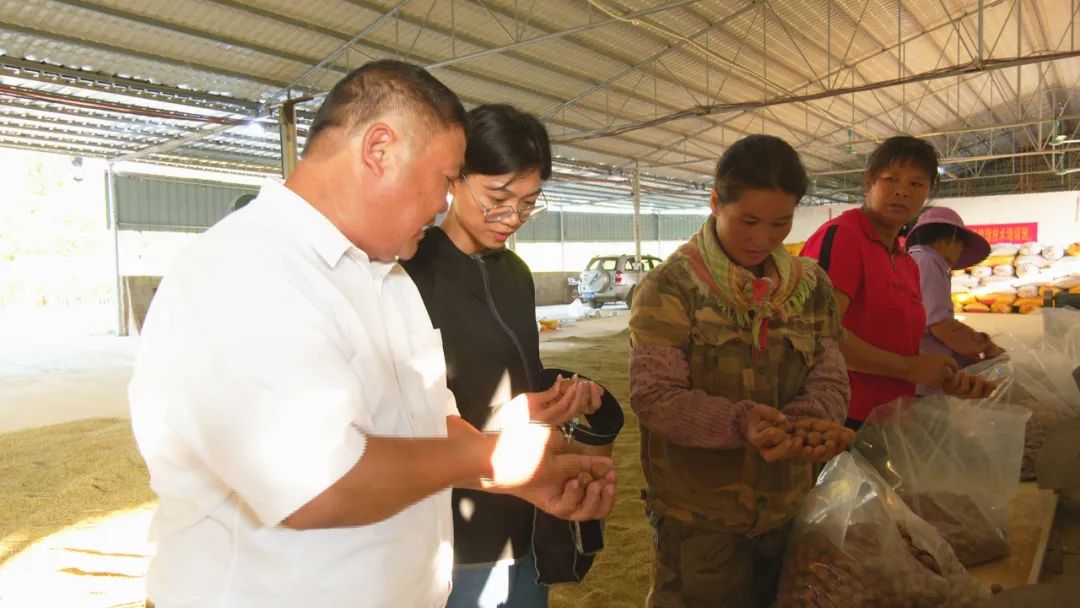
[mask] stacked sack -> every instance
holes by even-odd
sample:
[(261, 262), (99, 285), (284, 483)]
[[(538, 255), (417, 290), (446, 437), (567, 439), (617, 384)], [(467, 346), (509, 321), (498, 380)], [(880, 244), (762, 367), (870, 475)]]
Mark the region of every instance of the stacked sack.
[(952, 296), (956, 312), (1030, 313), (1042, 308), (1044, 295), (1048, 292), (1052, 295), (1064, 290), (1080, 294), (1080, 241), (1065, 248), (1057, 245), (1045, 246), (1031, 242), (1022, 245), (1000, 244), (994, 245), (988, 258), (971, 269), (954, 271), (952, 278)]

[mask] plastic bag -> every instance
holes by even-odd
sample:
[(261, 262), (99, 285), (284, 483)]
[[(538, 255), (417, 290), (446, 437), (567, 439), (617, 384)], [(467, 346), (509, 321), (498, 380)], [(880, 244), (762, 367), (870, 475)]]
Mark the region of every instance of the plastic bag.
[(778, 605), (782, 608), (862, 608), (867, 606), (924, 608), (978, 606), (987, 596), (964, 569), (951, 548), (934, 528), (913, 514), (860, 455), (853, 453), (842, 453), (827, 464), (796, 517), (784, 560), (778, 592)]
[[(994, 337), (996, 344), (1007, 351), (1007, 355), (999, 359), (994, 371), (987, 372), (983, 362), (965, 370), (999, 381), (999, 386), (992, 399), (977, 404), (981, 406), (999, 407), (1003, 404), (1011, 404), (1025, 408), (1032, 413), (1025, 426), (1024, 450), (1021, 465), (1021, 479), (1028, 480), (1035, 478), (1035, 459), (1050, 432), (1062, 422), (1076, 417), (1080, 411), (1080, 402), (1071, 407), (1063, 396), (1070, 394), (1070, 383), (1072, 393), (1080, 394), (1080, 390), (1072, 381), (1072, 374), (1067, 361), (1062, 354), (1054, 352), (1053, 347), (1040, 343), (1026, 344), (1013, 336), (1006, 334)], [(996, 378), (986, 374), (1000, 374)], [(1007, 367), (999, 361), (1008, 361)]]
[(1019, 253), (1020, 246), (1010, 243), (999, 243), (993, 245), (991, 250), (990, 257), (1015, 256)]
[(961, 286), (969, 288), (977, 286), (979, 283), (979, 278), (966, 274), (961, 275), (954, 275), (951, 279), (951, 285), (956, 286)]
[(1022, 285), (1017, 288), (1017, 294), (1018, 298), (1024, 299), (1037, 298), (1039, 294), (1039, 288), (1035, 285)]
[[(941, 395), (929, 396), (909, 402), (896, 402), (880, 406), (873, 411), (858, 433), (853, 445), (915, 513), (935, 527), (952, 547), (963, 565), (973, 566), (1007, 555), (1008, 549), (1005, 534), (1008, 505), (1017, 492), (1024, 444), (1024, 424), (1031, 414), (1023, 408), (1001, 404), (999, 392), (988, 399), (998, 407), (990, 408)], [(1008, 373), (1007, 368), (997, 370), (992, 366), (984, 371), (987, 376)]]
[(1015, 258), (1013, 263), (1017, 266), (1023, 266), (1030, 265), (1040, 269), (1049, 267), (1051, 262), (1040, 255), (1022, 255)]
[[(1072, 378), (1073, 371), (1080, 363), (1071, 352), (1078, 347), (1074, 342), (1080, 341), (1080, 329), (1075, 325), (1058, 331), (1055, 324), (1052, 331), (1044, 333), (1043, 339), (1027, 344), (1014, 336), (1007, 334), (995, 337), (995, 343), (1008, 352), (1015, 371), (1013, 398), (1018, 405), (1028, 405), (1021, 400), (1037, 400), (1071, 413), (1075, 416), (1080, 416), (1080, 389), (1075, 384)], [(1044, 316), (1062, 312), (1068, 313), (1069, 309), (1045, 309), (1041, 312)]]
[(992, 274), (995, 276), (1007, 277), (1011, 277), (1015, 276), (1016, 272), (1016, 268), (1011, 264), (1004, 264), (992, 267)]
[(1021, 256), (1036, 256), (1040, 255), (1043, 249), (1041, 245), (1036, 242), (1029, 242), (1022, 244), (1017, 255)]
[(1073, 391), (1068, 379), (1055, 378), (1054, 381), (1061, 384), (1060, 393), (1067, 402), (1070, 397), (1080, 403), (1080, 310), (1072, 308), (1049, 308), (1042, 312), (1044, 332), (1041, 346), (1045, 349), (1052, 350), (1064, 358), (1066, 371), (1071, 368), (1072, 385), (1077, 389)]
[(987, 293), (980, 291), (973, 292), (977, 301), (991, 307), (997, 304), (1011, 306), (1017, 298), (1017, 293), (1001, 292), (995, 292)]
[(1044, 332), (1044, 341), (1051, 347), (1056, 349), (1064, 354), (1071, 364), (1075, 366), (1080, 366), (1080, 310), (1069, 308), (1049, 309), (1042, 312)]
[(1051, 286), (1060, 289), (1066, 290), (1080, 287), (1080, 276), (1067, 276), (1055, 280), (1051, 282)]
[(1059, 245), (1051, 245), (1046, 247), (1045, 246), (1041, 253), (1043, 257), (1049, 260), (1058, 260), (1065, 256), (1065, 248)]

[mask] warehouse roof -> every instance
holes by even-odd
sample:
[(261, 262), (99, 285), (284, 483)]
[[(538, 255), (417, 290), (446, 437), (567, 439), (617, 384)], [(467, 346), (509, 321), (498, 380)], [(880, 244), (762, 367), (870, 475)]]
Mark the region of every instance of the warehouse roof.
[(849, 200), (858, 195), (865, 156), (882, 138), (901, 131), (931, 137), (946, 161), (946, 192), (975, 193), (1073, 187), (1077, 167), (1080, 67), (1075, 43), (1077, 0), (515, 0), (56, 0), (21, 0), (0, 5), (0, 145), (247, 173), (279, 171), (278, 131), (272, 112), (286, 98), (314, 97), (299, 106), (300, 140), (322, 94), (347, 71), (375, 58), (397, 57), (427, 66), (469, 104), (509, 102), (544, 118), (557, 145), (557, 178), (547, 189), (554, 204), (626, 205), (629, 199), (631, 171), (640, 168), (644, 204), (657, 209), (702, 206), (713, 165), (725, 146), (747, 133), (770, 132), (794, 143), (814, 177), (814, 201)]

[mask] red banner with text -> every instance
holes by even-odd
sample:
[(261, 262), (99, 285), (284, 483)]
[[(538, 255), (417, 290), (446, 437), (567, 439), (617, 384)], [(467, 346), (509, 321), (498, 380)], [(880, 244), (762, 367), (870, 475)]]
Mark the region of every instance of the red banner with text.
[(979, 234), (988, 240), (990, 244), (1005, 243), (1014, 243), (1021, 244), (1038, 240), (1038, 225), (1035, 221), (1030, 223), (1014, 223), (1002, 224), (970, 225), (966, 227)]

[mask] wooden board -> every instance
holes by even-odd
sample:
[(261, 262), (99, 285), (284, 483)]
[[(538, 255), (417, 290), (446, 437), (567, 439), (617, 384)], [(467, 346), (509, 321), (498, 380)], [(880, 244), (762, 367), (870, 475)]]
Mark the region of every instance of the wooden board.
[(1009, 555), (996, 561), (971, 568), (969, 572), (986, 587), (997, 583), (1006, 589), (1038, 582), (1057, 506), (1057, 497), (1051, 490), (1040, 490), (1035, 482), (1023, 482), (1010, 505), (1008, 528)]

